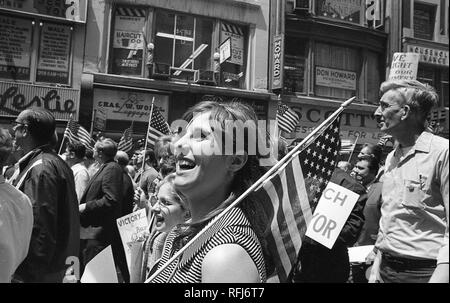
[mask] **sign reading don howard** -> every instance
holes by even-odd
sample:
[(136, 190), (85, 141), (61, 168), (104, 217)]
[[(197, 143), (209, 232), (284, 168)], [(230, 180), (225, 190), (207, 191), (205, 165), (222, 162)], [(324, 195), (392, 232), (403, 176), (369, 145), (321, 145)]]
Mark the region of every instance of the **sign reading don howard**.
[(416, 80), (417, 74), (420, 55), (416, 53), (394, 53), (388, 80), (390, 81), (407, 80)]
[(330, 249), (332, 248), (346, 221), (359, 197), (359, 195), (349, 190), (334, 183), (329, 182), (326, 188), (323, 192), (312, 218), (307, 228), (306, 235)]
[(141, 209), (137, 211), (117, 219), (117, 225), (124, 249), (129, 270), (130, 269), (131, 259), (131, 253), (130, 244), (139, 240), (139, 239), (148, 229), (148, 222), (145, 209)]

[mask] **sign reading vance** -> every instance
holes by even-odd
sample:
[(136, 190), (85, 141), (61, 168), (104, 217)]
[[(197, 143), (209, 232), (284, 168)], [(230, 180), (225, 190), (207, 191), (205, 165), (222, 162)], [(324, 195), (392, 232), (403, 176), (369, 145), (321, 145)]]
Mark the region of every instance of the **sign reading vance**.
[(16, 116), (22, 111), (31, 107), (40, 107), (48, 110), (59, 120), (68, 120), (71, 114), (75, 114), (77, 111), (77, 107), (79, 96), (79, 90), (66, 88), (58, 88), (15, 83), (5, 82), (0, 82), (0, 115), (5, 116)]

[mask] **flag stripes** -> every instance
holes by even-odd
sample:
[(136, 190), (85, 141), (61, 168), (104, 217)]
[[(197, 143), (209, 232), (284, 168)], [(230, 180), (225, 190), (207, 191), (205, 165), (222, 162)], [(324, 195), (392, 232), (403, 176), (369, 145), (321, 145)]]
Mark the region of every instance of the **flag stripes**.
[(154, 108), (152, 115), (150, 118), (150, 124), (148, 129), (147, 138), (147, 147), (153, 150), (156, 142), (161, 136), (170, 134), (170, 129), (168, 124), (160, 112), (157, 108)]
[(121, 138), (120, 139), (118, 146), (118, 150), (119, 150), (126, 152), (130, 152), (133, 146), (132, 133), (132, 126), (131, 126), (125, 130)]
[(299, 122), (299, 118), (297, 114), (290, 108), (286, 105), (281, 103), (278, 105), (277, 116), (276, 114), (278, 124), (280, 129), (285, 132), (289, 133), (295, 130), (295, 128)]
[(92, 150), (93, 148), (94, 142), (89, 132), (75, 121), (71, 117), (68, 122), (63, 136), (69, 138), (69, 142), (78, 142), (82, 144), (87, 148)]

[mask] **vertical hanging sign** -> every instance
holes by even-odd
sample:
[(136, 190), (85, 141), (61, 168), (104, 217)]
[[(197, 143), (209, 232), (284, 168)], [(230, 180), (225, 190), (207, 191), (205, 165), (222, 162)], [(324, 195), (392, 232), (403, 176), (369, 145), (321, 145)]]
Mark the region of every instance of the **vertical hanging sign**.
[(272, 58), (272, 74), (271, 89), (273, 90), (282, 88), (283, 65), (283, 37), (282, 35), (278, 35), (274, 37), (274, 38), (272, 50), (273, 57)]

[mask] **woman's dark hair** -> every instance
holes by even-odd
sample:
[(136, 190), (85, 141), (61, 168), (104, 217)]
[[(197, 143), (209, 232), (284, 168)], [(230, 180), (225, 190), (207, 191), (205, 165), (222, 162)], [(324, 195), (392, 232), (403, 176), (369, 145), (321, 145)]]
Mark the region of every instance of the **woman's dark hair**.
[(365, 143), (363, 146), (363, 148), (367, 148), (366, 147), (370, 150), (369, 151), (368, 155), (374, 158), (375, 158), (378, 163), (381, 161), (383, 150), (381, 146), (379, 145), (369, 143)]
[[(259, 132), (258, 129), (257, 117), (253, 109), (249, 106), (239, 102), (226, 102), (204, 101), (195, 105), (188, 110), (182, 118), (188, 122), (193, 119), (195, 114), (210, 112), (210, 118), (211, 127), (220, 129), (223, 133), (228, 129), (226, 125), (227, 121), (254, 122), (248, 124), (242, 129), (244, 136), (244, 150), (247, 154), (247, 160), (244, 166), (236, 173), (230, 186), (230, 196), (221, 204), (207, 215), (203, 220), (190, 225), (183, 235), (187, 241), (210, 221), (214, 217), (220, 213), (245, 191), (266, 172), (266, 168), (260, 165), (260, 159), (263, 157), (258, 148), (255, 149), (256, 153), (250, 152), (250, 148), (259, 147), (258, 140), (265, 140), (265, 142), (270, 142), (267, 131)], [(268, 275), (273, 272), (274, 267), (272, 262), (265, 237), (270, 230), (270, 222), (273, 211), (266, 206), (270, 205), (261, 200), (265, 198), (255, 193), (249, 195), (237, 206), (242, 210), (249, 221), (259, 240), (265, 257), (266, 269)], [(239, 130), (233, 129), (233, 153), (242, 146), (236, 147), (237, 143), (236, 136), (241, 134)], [(225, 150), (225, 134), (222, 138), (222, 150)]]

